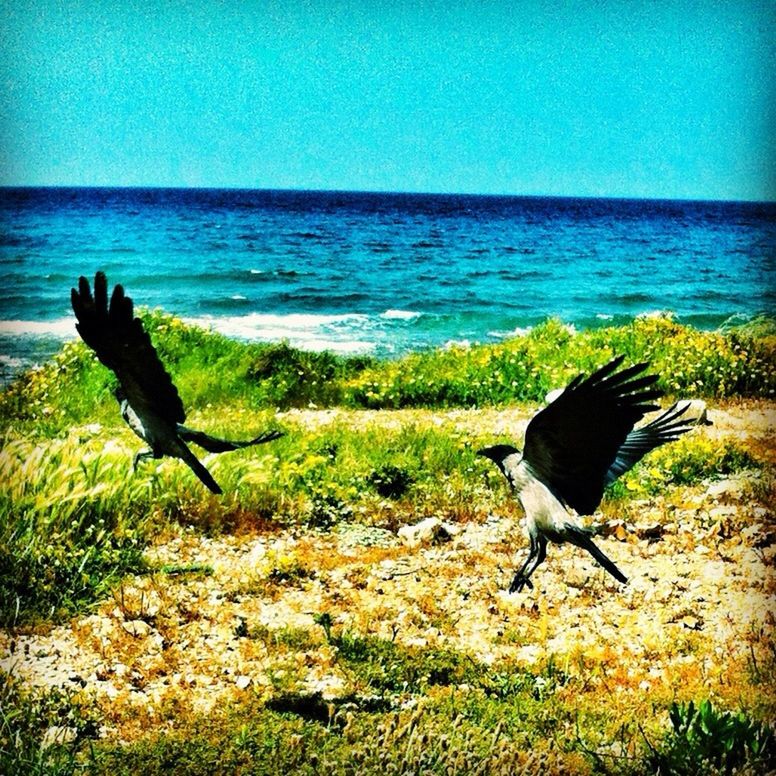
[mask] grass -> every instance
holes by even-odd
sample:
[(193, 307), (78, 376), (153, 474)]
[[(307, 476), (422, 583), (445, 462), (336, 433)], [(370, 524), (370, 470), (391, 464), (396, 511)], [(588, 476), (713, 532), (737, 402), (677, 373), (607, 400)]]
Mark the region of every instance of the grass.
[(695, 774), (765, 773), (774, 755), (774, 736), (770, 728), (742, 711), (724, 710), (708, 701), (671, 704), (663, 720), (646, 733), (637, 715), (623, 718), (586, 690), (579, 677), (566, 676), (551, 659), (535, 673), (507, 665), (484, 668), (468, 656), (449, 651), (427, 654), (343, 632), (334, 637), (340, 658), (363, 676), (389, 678), (383, 700), (358, 691), (325, 701), (317, 694), (281, 693), (268, 698), (253, 694), (241, 700), (220, 705), (205, 716), (180, 709), (154, 722), (140, 738), (124, 744), (98, 738), (98, 718), (77, 693), (27, 691), (12, 679), (0, 673), (0, 766), (5, 773), (65, 776), (86, 771), (93, 774), (267, 774), (479, 773), (484, 774), (540, 773)]
[[(143, 313), (144, 323), (189, 410), (206, 410), (218, 406), (242, 406), (250, 410), (307, 406), (365, 408), (452, 407), (502, 406), (518, 402), (541, 401), (548, 390), (561, 386), (580, 371), (589, 371), (619, 353), (629, 361), (649, 361), (665, 391), (685, 397), (773, 397), (776, 393), (776, 338), (773, 325), (763, 324), (752, 333), (745, 329), (709, 332), (678, 324), (667, 317), (637, 319), (627, 325), (573, 333), (558, 320), (548, 320), (525, 336), (494, 345), (435, 350), (386, 361), (296, 350), (285, 344), (246, 344), (184, 323), (171, 316), (156, 311)], [(0, 395), (0, 427), (48, 437), (78, 425), (109, 422), (115, 414), (111, 375), (80, 341), (69, 342), (51, 362), (22, 376)]]
[[(201, 580), (214, 571), (206, 562), (151, 565), (142, 553), (155, 538), (183, 525), (205, 535), (269, 533), (282, 526), (317, 535), (351, 524), (391, 530), (433, 514), (451, 522), (483, 522), (490, 513), (519, 515), (497, 470), (474, 455), (479, 446), (500, 440), (487, 427), (464, 430), (454, 419), (413, 409), (500, 406), (542, 402), (545, 392), (623, 352), (629, 361), (649, 359), (667, 393), (684, 397), (772, 397), (776, 383), (773, 328), (762, 323), (757, 331), (700, 332), (664, 318), (638, 320), (626, 326), (576, 333), (551, 320), (524, 337), (497, 345), (414, 354), (392, 362), (305, 353), (283, 345), (248, 345), (188, 326), (162, 313), (144, 313), (147, 326), (190, 411), (189, 424), (216, 433), (249, 437), (275, 423), (278, 407), (340, 407), (332, 423), (306, 425), (292, 413), (282, 421), (287, 435), (268, 445), (204, 459), (226, 494), (210, 495), (179, 460), (145, 462), (133, 473), (130, 459), (140, 444), (120, 419), (111, 391), (113, 379), (81, 343), (68, 343), (49, 365), (24, 375), (0, 395), (0, 627), (19, 635), (38, 623), (60, 622), (107, 599), (125, 575), (159, 573), (154, 579)], [(73, 693), (28, 691), (0, 672), (0, 772), (68, 774), (73, 773), (437, 773), (592, 772), (632, 774), (742, 768), (756, 774), (772, 751), (772, 739), (754, 711), (706, 698), (654, 699), (654, 705), (622, 711), (584, 673), (599, 676), (601, 666), (576, 670), (551, 658), (529, 669), (508, 661), (489, 665), (440, 641), (416, 647), (338, 623), (324, 610), (316, 626), (273, 629), (252, 620), (235, 623), (235, 636), (278, 661), (273, 685), (201, 715), (176, 698), (144, 722), (145, 733), (124, 744), (97, 738), (97, 728), (122, 713)], [(692, 434), (651, 454), (611, 489), (608, 499), (618, 505), (684, 489), (702, 488), (709, 480), (764, 466), (763, 453), (735, 438)], [(302, 557), (266, 554), (264, 573), (235, 587), (235, 596), (255, 594), (271, 604), (284, 589), (302, 590), (316, 581), (316, 568)], [(309, 651), (330, 650), (332, 668), (345, 678), (346, 690), (333, 700), (305, 693), (298, 671)], [(493, 639), (516, 647), (533, 632), (524, 624)], [(363, 408), (412, 409), (399, 415), (359, 413)], [(46, 741), (48, 730), (68, 729), (61, 742)], [(525, 614), (547, 624), (546, 612)]]

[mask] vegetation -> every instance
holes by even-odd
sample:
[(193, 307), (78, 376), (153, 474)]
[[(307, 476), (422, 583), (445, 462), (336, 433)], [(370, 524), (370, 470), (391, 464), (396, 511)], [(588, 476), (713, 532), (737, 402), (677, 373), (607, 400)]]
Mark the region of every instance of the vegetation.
[(713, 773), (732, 774), (743, 766), (765, 770), (776, 758), (776, 738), (773, 731), (765, 724), (751, 720), (743, 713), (720, 712), (707, 698), (697, 706), (691, 701), (685, 704), (673, 702), (669, 714), (671, 728), (657, 748), (650, 745), (650, 754), (647, 759), (653, 772), (661, 774), (675, 774), (679, 776), (692, 776), (699, 773)]
[[(429, 774), (612, 773), (645, 776), (652, 774), (765, 774), (776, 752), (773, 730), (742, 712), (720, 711), (708, 700), (670, 705), (669, 724), (653, 742), (636, 719), (620, 720), (616, 747), (592, 748), (578, 730), (616, 727), (615, 715), (601, 706), (580, 705), (573, 694), (583, 688), (548, 662), (543, 672), (487, 671), (473, 661), (453, 653), (426, 656), (345, 637), (341, 643), (343, 658), (367, 675), (388, 673), (416, 678), (419, 664), (427, 663), (426, 683), (432, 686), (418, 703), (403, 710), (389, 697), (351, 695), (326, 703), (319, 694), (285, 693), (265, 700), (255, 695), (222, 706), (207, 715), (172, 716), (166, 724), (135, 741), (121, 744), (98, 739), (98, 718), (83, 696), (56, 690), (45, 693), (26, 691), (16, 681), (0, 674), (0, 765), (5, 773), (67, 776), (85, 771), (94, 774), (232, 774), (323, 773), (332, 774), (425, 773)], [(434, 657), (449, 669), (439, 673)], [(461, 685), (462, 677), (474, 684)]]
[[(663, 317), (635, 319), (631, 324), (574, 333), (557, 320), (549, 320), (524, 336), (500, 344), (452, 348), (408, 355), (392, 362), (301, 351), (284, 344), (245, 344), (190, 325), (156, 310), (144, 313), (144, 322), (164, 362), (171, 372), (189, 410), (238, 405), (251, 409), (340, 406), (353, 408), (478, 407), (542, 401), (547, 391), (564, 385), (574, 375), (597, 367), (616, 354), (624, 354), (628, 361), (649, 361), (666, 392), (684, 397), (773, 397), (776, 393), (776, 336), (770, 327), (765, 335), (754, 336), (745, 329), (716, 332), (699, 331)], [(22, 428), (37, 435), (53, 435), (70, 426), (109, 421), (116, 415), (111, 376), (82, 342), (69, 342), (51, 362), (22, 376), (0, 396), (0, 428)]]
[[(740, 688), (688, 664), (708, 646), (697, 631), (700, 615), (677, 605), (664, 616), (673, 640), (645, 633), (637, 615), (639, 595), (671, 598), (694, 583), (654, 569), (648, 593), (632, 591), (618, 648), (552, 654), (552, 621), (577, 601), (591, 610), (600, 605), (600, 593), (578, 578), (560, 603), (542, 595), (507, 610), (494, 579), (474, 594), (470, 582), (486, 556), (478, 544), (443, 582), (456, 601), (442, 605), (420, 578), (413, 590), (419, 606), (411, 615), (387, 600), (378, 623), (336, 610), (344, 590), (388, 598), (370, 569), (385, 561), (388, 574), (416, 573), (423, 556), (396, 572), (396, 529), (430, 516), (458, 526), (483, 526), (493, 514), (520, 518), (498, 471), (475, 456), (478, 447), (501, 440), (491, 424), (447, 408), (483, 408), (542, 402), (547, 391), (621, 353), (630, 361), (650, 360), (669, 396), (773, 399), (776, 379), (774, 327), (761, 322), (756, 331), (699, 332), (664, 318), (639, 319), (627, 326), (575, 333), (555, 320), (504, 344), (416, 353), (391, 362), (308, 353), (282, 345), (248, 345), (186, 325), (160, 312), (146, 312), (145, 323), (187, 406), (191, 425), (216, 433), (248, 436), (278, 424), (287, 434), (269, 445), (203, 458), (226, 493), (216, 498), (177, 460), (145, 462), (132, 472), (132, 455), (140, 443), (121, 421), (112, 394), (113, 378), (81, 343), (69, 343), (50, 363), (19, 378), (0, 395), (0, 625), (14, 642), (40, 628), (107, 605), (120, 623), (138, 619), (159, 632), (159, 660), (174, 666), (182, 630), (200, 617), (196, 593), (225, 572), (206, 554), (157, 560), (147, 550), (173, 536), (215, 541), (223, 537), (274, 536), (283, 532), (324, 542), (317, 555), (271, 550), (254, 562), (251, 576), (230, 581), (218, 606), (258, 597), (266, 606), (296, 592), (301, 599), (326, 586), (339, 530), (363, 527), (356, 549), (337, 558), (340, 584), (306, 624), (271, 626), (248, 614), (227, 625), (235, 660), (258, 652), (267, 663), (268, 684), (231, 697), (206, 713), (187, 704), (185, 691), (171, 691), (154, 708), (133, 706), (127, 697), (104, 704), (84, 692), (32, 691), (0, 670), (0, 773), (127, 773), (556, 773), (761, 773), (774, 756), (773, 731), (762, 720), (772, 708), (769, 694), (775, 650), (763, 633), (750, 633), (751, 657)], [(767, 548), (772, 490), (769, 451), (738, 437), (696, 432), (651, 454), (610, 489), (608, 502), (618, 514), (642, 513), (646, 502), (676, 516), (677, 541), (690, 548), (700, 541), (686, 531), (726, 538), (758, 529)], [(473, 594), (481, 596), (487, 641), (501, 650), (493, 661), (452, 641), (458, 608)], [(688, 509), (713, 480), (761, 470), (745, 510), (727, 505)], [(140, 693), (147, 678), (134, 662), (143, 642), (122, 629), (104, 649), (108, 668), (123, 660)], [(139, 604), (123, 591), (128, 577), (152, 590), (179, 585), (191, 604)], [(306, 668), (320, 663), (343, 682), (341, 691), (325, 698), (306, 686)], [(660, 691), (630, 675), (627, 661), (645, 654), (651, 670), (670, 676)], [(508, 576), (511, 549), (494, 543), (487, 568)], [(420, 632), (437, 636), (405, 641), (399, 612)], [(336, 407), (332, 413), (290, 412), (278, 418), (278, 409)], [(545, 650), (532, 662), (514, 655), (538, 644)], [(638, 631), (638, 646), (626, 651), (626, 625)], [(652, 656), (659, 651), (677, 660), (669, 669)], [(618, 693), (622, 687), (639, 699), (629, 707)], [(770, 643), (769, 664), (754, 648)], [(637, 549), (649, 558), (652, 538)], [(517, 428), (502, 439), (520, 443)]]

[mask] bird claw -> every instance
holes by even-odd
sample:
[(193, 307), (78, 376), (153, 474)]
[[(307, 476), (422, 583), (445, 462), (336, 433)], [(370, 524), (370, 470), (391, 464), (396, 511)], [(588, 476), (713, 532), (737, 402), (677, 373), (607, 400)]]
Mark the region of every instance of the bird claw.
[(518, 572), (513, 579), (508, 591), (510, 594), (516, 592), (518, 593), (522, 591), (523, 587), (533, 590), (533, 584), (528, 577), (524, 576)]

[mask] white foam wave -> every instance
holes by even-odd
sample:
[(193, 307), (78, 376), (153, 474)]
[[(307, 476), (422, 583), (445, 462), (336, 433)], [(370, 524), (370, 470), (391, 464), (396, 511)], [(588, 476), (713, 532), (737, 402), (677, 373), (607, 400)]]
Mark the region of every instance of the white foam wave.
[(471, 340), (467, 339), (450, 339), (443, 344), (443, 349), (448, 350), (459, 348), (469, 348), (472, 344)]
[(19, 369), (29, 363), (23, 359), (4, 354), (0, 354), (0, 366), (10, 369)]
[(76, 337), (75, 322), (73, 316), (49, 321), (11, 320), (0, 320), (0, 334), (10, 336), (52, 336), (64, 339), (68, 339)]
[(388, 309), (381, 314), (381, 318), (392, 320), (410, 320), (418, 318), (422, 315), (420, 312), (397, 309)]
[(492, 330), (487, 332), (487, 336), (497, 339), (508, 339), (526, 336), (530, 333), (533, 327), (529, 326), (530, 327), (518, 327), (508, 330)]
[(211, 329), (227, 336), (252, 341), (269, 342), (288, 341), (292, 346), (314, 351), (329, 350), (340, 353), (363, 353), (373, 351), (375, 343), (364, 339), (363, 335), (369, 327), (369, 316), (361, 314), (319, 314), (293, 313), (284, 315), (254, 313), (242, 316), (206, 316), (183, 319), (187, 323)]

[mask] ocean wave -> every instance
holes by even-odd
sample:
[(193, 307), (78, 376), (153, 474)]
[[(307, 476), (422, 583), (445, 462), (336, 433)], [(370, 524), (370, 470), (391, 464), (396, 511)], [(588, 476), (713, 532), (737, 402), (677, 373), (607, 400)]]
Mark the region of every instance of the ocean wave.
[(10, 370), (19, 370), (25, 366), (30, 362), (26, 359), (12, 356), (4, 354), (0, 354), (0, 367)]
[(389, 320), (412, 320), (421, 317), (422, 313), (414, 311), (395, 309), (388, 309), (380, 315), (381, 318)]
[(340, 353), (366, 353), (374, 350), (376, 343), (364, 336), (370, 328), (370, 316), (357, 313), (332, 314), (294, 313), (284, 314), (252, 313), (238, 316), (206, 316), (183, 318), (184, 322), (216, 331), (227, 336), (249, 341), (270, 342), (287, 341), (293, 346), (310, 350), (329, 350)]
[(525, 336), (529, 334), (533, 328), (532, 326), (522, 327), (519, 326), (512, 329), (506, 330), (492, 330), (487, 332), (487, 336), (494, 339), (508, 339)]
[(75, 321), (73, 317), (68, 317), (47, 321), (19, 320), (0, 320), (0, 335), (11, 336), (49, 336), (64, 339), (74, 338), (77, 334), (75, 327)]

